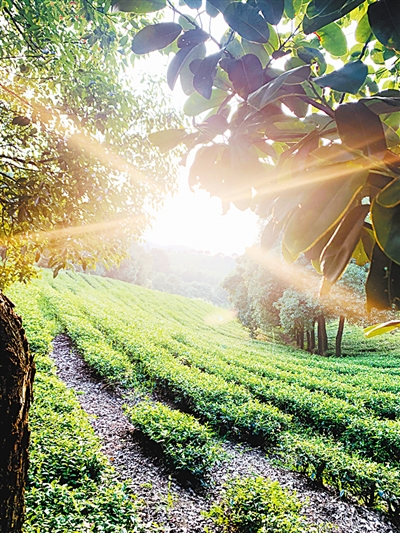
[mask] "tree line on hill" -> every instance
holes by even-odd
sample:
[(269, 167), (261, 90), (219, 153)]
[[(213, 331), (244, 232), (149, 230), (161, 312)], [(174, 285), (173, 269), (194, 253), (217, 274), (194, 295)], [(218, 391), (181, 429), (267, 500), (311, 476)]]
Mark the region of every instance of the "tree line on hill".
[(231, 257), (221, 254), (213, 255), (188, 249), (144, 247), (134, 242), (130, 247), (128, 256), (117, 267), (107, 270), (99, 265), (95, 272), (101, 275), (161, 291), (192, 298), (201, 299), (222, 307), (229, 307), (228, 294), (221, 284), (226, 275), (235, 268), (235, 260)]
[[(342, 353), (342, 337), (346, 318), (352, 323), (362, 324), (365, 317), (363, 311), (365, 307), (365, 284), (367, 276), (367, 268), (352, 261), (338, 284), (338, 289), (343, 288), (352, 295), (346, 303), (347, 310), (337, 304), (337, 300), (334, 289), (330, 298), (321, 299), (318, 294), (318, 281), (316, 280), (314, 292), (305, 287), (303, 291), (293, 286), (288, 279), (284, 280), (256, 260), (250, 250), (245, 254), (237, 259), (237, 268), (227, 276), (222, 285), (227, 290), (231, 303), (237, 312), (238, 319), (249, 330), (252, 337), (267, 334), (273, 327), (280, 326), (286, 337), (295, 341), (297, 346), (310, 352), (325, 355), (328, 350), (327, 321), (339, 320), (335, 343), (334, 354), (339, 357)], [(303, 257), (303, 266), (308, 275), (313, 276), (313, 270), (307, 260)]]

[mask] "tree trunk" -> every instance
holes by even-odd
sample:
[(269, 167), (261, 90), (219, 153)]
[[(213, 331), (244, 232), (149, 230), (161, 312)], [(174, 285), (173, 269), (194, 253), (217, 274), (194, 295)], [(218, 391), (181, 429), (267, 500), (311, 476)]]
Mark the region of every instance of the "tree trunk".
[(307, 345), (307, 351), (311, 353), (311, 333), (308, 329), (306, 333)]
[(341, 346), (342, 348), (342, 340), (344, 328), (345, 321), (345, 317), (344, 316), (340, 316), (339, 320), (339, 324), (336, 337), (336, 351), (335, 355), (340, 358), (342, 354)]
[(326, 323), (325, 318), (323, 314), (321, 314), (318, 318), (317, 322), (318, 326), (318, 354), (324, 356), (326, 352), (327, 348), (327, 340)]
[(311, 339), (310, 352), (313, 353), (315, 352), (316, 343), (315, 334), (315, 324), (313, 324), (311, 332)]
[(304, 327), (302, 326), (299, 331), (299, 346), (303, 351), (304, 349)]
[(28, 427), (28, 412), (32, 397), (32, 386), (34, 375), (34, 363), (28, 349), (28, 345), (21, 319), (17, 316), (13, 309), (14, 305), (0, 292), (0, 451), (0, 533), (21, 533), (24, 512), (24, 494), (28, 465), (28, 447), (30, 433)]

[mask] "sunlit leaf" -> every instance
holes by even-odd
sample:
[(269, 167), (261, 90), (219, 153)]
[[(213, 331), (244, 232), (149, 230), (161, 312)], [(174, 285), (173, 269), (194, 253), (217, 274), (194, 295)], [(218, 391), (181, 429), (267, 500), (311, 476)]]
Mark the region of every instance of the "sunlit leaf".
[(376, 244), (373, 251), (370, 269), (366, 284), (367, 304), (368, 311), (371, 311), (373, 308), (383, 310), (390, 309), (394, 305), (399, 309), (400, 299), (400, 266), (395, 263), (382, 251), (380, 247)]
[(193, 47), (201, 43), (203, 43), (209, 38), (209, 34), (200, 28), (190, 30), (186, 31), (179, 37), (177, 44), (179, 48)]
[(144, 54), (164, 48), (173, 42), (180, 34), (182, 30), (181, 25), (171, 22), (162, 23), (146, 26), (135, 35), (132, 44), (132, 51), (137, 54)]
[(344, 55), (348, 52), (347, 45), (347, 40), (345, 35), (343, 31), (337, 23), (332, 23), (326, 26), (325, 26), (318, 31), (318, 35), (320, 39), (321, 46), (327, 51), (334, 56), (338, 56), (339, 57)]
[(385, 136), (382, 123), (379, 117), (361, 102), (350, 102), (352, 103), (343, 104), (338, 107), (335, 112), (336, 121), (340, 137), (343, 143), (349, 148), (355, 150), (362, 150), (366, 156), (382, 156), (387, 149)]
[(360, 99), (364, 104), (376, 114), (385, 114), (394, 113), (400, 111), (400, 91), (394, 90), (387, 90), (376, 94), (371, 97)]
[(186, 130), (182, 129), (174, 129), (159, 131), (149, 134), (148, 139), (155, 145), (159, 147), (162, 152), (166, 152), (176, 147), (182, 140), (187, 134)]
[(196, 91), (202, 96), (207, 99), (210, 99), (212, 94), (212, 88), (216, 74), (218, 64), (224, 52), (220, 51), (216, 53), (211, 55), (204, 58), (200, 64), (194, 76), (193, 81), (193, 85)]
[(154, 12), (166, 8), (166, 0), (113, 0), (111, 6), (112, 4), (112, 11), (116, 12), (119, 11), (126, 12), (130, 12), (138, 14), (142, 14)]
[(388, 333), (397, 329), (400, 328), (400, 320), (393, 320), (385, 323), (377, 324), (364, 328), (364, 333), (367, 338), (372, 338), (383, 334)]
[(355, 248), (360, 239), (365, 218), (369, 211), (369, 205), (359, 205), (350, 210), (345, 216), (333, 235), (322, 252), (320, 259), (321, 270), (324, 277), (324, 281), (321, 290), (321, 295), (326, 294), (334, 283), (341, 277), (349, 262), (353, 254)]
[(364, 2), (364, 0), (312, 0), (309, 4), (303, 22), (303, 29), (306, 34), (314, 33), (323, 27), (339, 19), (351, 11)]
[(284, 9), (284, 4), (285, 4), (284, 0), (256, 0), (257, 7), (260, 9), (265, 19), (272, 25), (277, 25), (280, 21), (283, 15)]
[(293, 85), (301, 83), (309, 78), (311, 72), (310, 67), (306, 65), (291, 70), (283, 73), (250, 95), (248, 101), (250, 105), (256, 109), (260, 110), (277, 98), (279, 89), (285, 84), (293, 84)]
[(358, 23), (355, 34), (355, 37), (358, 43), (360, 43), (364, 44), (371, 35), (372, 34), (372, 30), (370, 24), (369, 25), (368, 13), (365, 13)]
[(313, 80), (321, 87), (330, 87), (339, 92), (343, 92), (352, 94), (356, 94), (364, 83), (368, 74), (368, 68), (362, 61), (354, 61), (346, 64), (342, 67), (330, 73)]
[(238, 59), (223, 59), (221, 62), (221, 66), (228, 74), (229, 78), (233, 85), (236, 92), (245, 99), (247, 99), (248, 95), (258, 89), (263, 83), (263, 68), (261, 62), (257, 56), (253, 54), (247, 54)]
[(385, 46), (396, 50), (400, 50), (400, 14), (399, 5), (397, 0), (380, 0), (369, 5), (368, 10), (368, 15), (369, 23), (374, 34), (379, 41)]
[(205, 98), (196, 92), (191, 95), (186, 101), (183, 108), (184, 113), (189, 116), (195, 116), (203, 112), (220, 106), (223, 102), (227, 96), (226, 92), (219, 89), (213, 89), (212, 94), (210, 99)]
[(167, 74), (167, 82), (172, 91), (175, 86), (177, 79), (186, 63), (187, 64), (199, 57), (204, 56), (205, 50), (205, 46), (201, 44), (190, 49), (189, 47), (180, 49), (174, 56), (170, 63), (168, 67)]
[(371, 214), (371, 218), (377, 241), (388, 257), (396, 263), (400, 264), (400, 205), (398, 204), (394, 207), (388, 208), (384, 207), (375, 199), (372, 205)]
[(249, 5), (238, 2), (231, 2), (225, 9), (223, 13), (227, 24), (242, 37), (250, 41), (260, 43), (267, 43), (270, 35), (268, 24), (264, 18), (259, 14), (257, 10)]
[(202, 0), (183, 0), (184, 2), (189, 8), (194, 9), (200, 9), (202, 6)]
[(321, 181), (326, 182), (307, 198), (307, 199), (293, 214), (287, 224), (284, 235), (285, 246), (291, 254), (294, 259), (301, 253), (306, 251), (341, 219), (367, 180), (368, 172), (350, 162), (320, 167)]
[(302, 46), (297, 49), (297, 54), (299, 58), (303, 61), (308, 64), (312, 64), (313, 62), (317, 62), (318, 66), (318, 72), (321, 76), (325, 73), (327, 66), (325, 58), (321, 51), (315, 48), (306, 46)]

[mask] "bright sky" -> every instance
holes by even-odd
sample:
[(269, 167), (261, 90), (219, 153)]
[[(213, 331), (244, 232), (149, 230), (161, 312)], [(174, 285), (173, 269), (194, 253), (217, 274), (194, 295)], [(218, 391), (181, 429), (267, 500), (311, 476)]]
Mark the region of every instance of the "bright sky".
[(211, 198), (205, 190), (190, 191), (187, 178), (187, 169), (182, 169), (181, 175), (178, 180), (179, 189), (177, 194), (167, 199), (164, 206), (158, 213), (152, 229), (147, 230), (144, 236), (147, 241), (164, 246), (173, 245), (182, 245), (203, 251), (209, 251), (214, 254), (220, 252), (226, 255), (236, 254), (244, 254), (245, 248), (254, 244), (259, 231), (257, 222), (259, 218), (249, 210), (244, 212), (240, 211), (233, 206), (226, 215), (222, 215), (221, 201), (215, 197)]
[[(220, 252), (228, 255), (235, 254), (243, 254), (246, 248), (254, 244), (259, 233), (258, 218), (254, 213), (249, 210), (243, 212), (232, 206), (227, 215), (222, 214), (221, 201), (215, 197), (211, 198), (207, 192), (201, 189), (194, 192), (189, 189), (187, 176), (189, 167), (179, 167), (178, 186), (178, 191), (173, 197), (169, 196), (166, 200), (164, 206), (157, 212), (152, 228), (145, 232), (144, 239), (148, 242), (164, 246), (177, 245), (187, 246), (197, 250), (208, 251), (214, 254)], [(155, 75), (166, 77), (167, 67), (169, 59), (156, 52), (136, 63), (135, 70), (142, 70)], [(172, 101), (176, 108), (182, 108), (184, 102), (188, 97), (182, 92), (179, 81), (172, 93), (166, 85), (166, 90), (170, 92)]]

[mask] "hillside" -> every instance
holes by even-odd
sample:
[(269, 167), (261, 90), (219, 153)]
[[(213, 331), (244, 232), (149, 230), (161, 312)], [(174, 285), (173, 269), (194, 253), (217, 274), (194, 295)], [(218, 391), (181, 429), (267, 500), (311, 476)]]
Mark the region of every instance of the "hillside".
[[(43, 358), (47, 342), (59, 332), (65, 333), (101, 384), (119, 391), (127, 403), (125, 414), (136, 429), (136, 434), (145, 449), (151, 449), (185, 487), (206, 489), (219, 464), (226, 462), (222, 437), (228, 442), (259, 447), (276, 464), (301, 473), (340, 496), (383, 511), (397, 522), (400, 509), (400, 382), (400, 348), (396, 337), (375, 341), (365, 341), (358, 330), (349, 330), (344, 341), (348, 347), (357, 346), (358, 356), (344, 359), (321, 358), (278, 344), (250, 340), (230, 312), (208, 304), (104, 278), (66, 272), (53, 279), (48, 273), (28, 286), (15, 286), (10, 293), (24, 319), (32, 349), (40, 351)], [(79, 462), (80, 453), (87, 457), (88, 450), (78, 451), (75, 457), (63, 455), (67, 482), (62, 483), (59, 472), (50, 472), (50, 482), (39, 465), (46, 461), (43, 444), (34, 451), (30, 491), (30, 531), (34, 531), (36, 520), (32, 491), (39, 482), (57, 484), (64, 487), (71, 483), (69, 461)], [(72, 477), (72, 487), (81, 486), (76, 477), (84, 474), (98, 483), (102, 476), (91, 478), (90, 468), (76, 467)], [(380, 519), (379, 528), (355, 525), (351, 531), (397, 531)], [(116, 509), (120, 508), (123, 488), (116, 484)], [(49, 372), (50, 363), (42, 363), (40, 377)], [(118, 516), (106, 531), (124, 531), (116, 527)], [(192, 529), (162, 529), (166, 531), (202, 531), (193, 525)], [(32, 440), (40, 442), (40, 423)], [(344, 525), (337, 521), (338, 531), (350, 531)], [(74, 523), (72, 531), (87, 531)], [(141, 513), (132, 507), (131, 512), (134, 517)], [(52, 524), (54, 532), (63, 530)], [(318, 531), (309, 527), (300, 531)], [(370, 515), (369, 521), (376, 520), (376, 515)], [(62, 404), (55, 411), (63, 412)]]
[(97, 273), (107, 277), (155, 289), (160, 291), (204, 300), (223, 307), (229, 307), (228, 296), (225, 290), (221, 287), (221, 283), (228, 274), (237, 266), (234, 258), (221, 254), (213, 255), (190, 249), (182, 249), (178, 247), (165, 248), (147, 245), (146, 247), (133, 243), (130, 248), (128, 257), (123, 261), (120, 266), (109, 271), (98, 267)]

